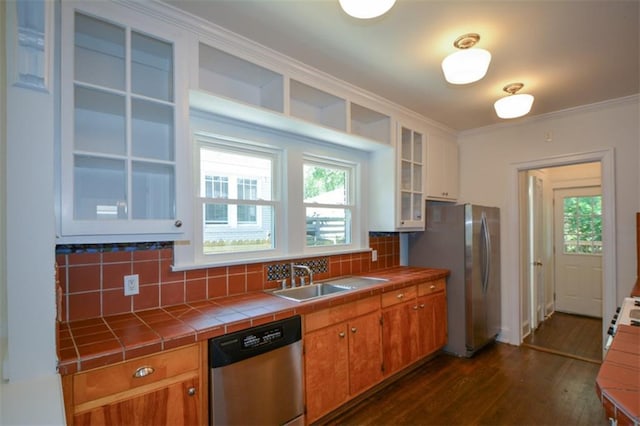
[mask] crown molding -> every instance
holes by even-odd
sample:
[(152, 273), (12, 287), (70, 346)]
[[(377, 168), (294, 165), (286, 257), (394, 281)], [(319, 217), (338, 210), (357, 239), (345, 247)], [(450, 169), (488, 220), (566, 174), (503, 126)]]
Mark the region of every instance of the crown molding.
[(640, 93), (636, 94), (578, 106), (543, 114), (531, 116), (514, 122), (505, 122), (463, 131), (458, 133), (458, 137), (481, 134), (495, 131), (501, 129), (521, 126), (547, 120), (561, 118), (584, 113), (591, 111), (595, 111), (607, 109), (615, 106), (622, 105), (640, 104)]

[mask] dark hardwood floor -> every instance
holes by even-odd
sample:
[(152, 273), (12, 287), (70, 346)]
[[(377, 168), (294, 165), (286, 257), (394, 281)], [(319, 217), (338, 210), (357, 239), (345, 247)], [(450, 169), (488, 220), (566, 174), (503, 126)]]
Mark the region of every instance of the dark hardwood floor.
[(544, 350), (601, 364), (602, 358), (602, 319), (556, 312), (543, 322), (538, 328), (525, 338), (524, 345), (537, 349)]
[(523, 347), (518, 347), (497, 343), (484, 348), (471, 359), (459, 358), (444, 354), (439, 355), (386, 388), (364, 400), (341, 415), (325, 423), (331, 425), (601, 425), (607, 425), (604, 411), (595, 391), (595, 379), (600, 365), (581, 360)]

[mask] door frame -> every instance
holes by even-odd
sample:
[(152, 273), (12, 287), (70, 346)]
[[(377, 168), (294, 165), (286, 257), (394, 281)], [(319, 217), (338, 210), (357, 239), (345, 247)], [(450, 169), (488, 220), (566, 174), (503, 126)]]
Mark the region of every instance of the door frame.
[(601, 178), (603, 209), (603, 243), (604, 247), (602, 260), (603, 274), (603, 304), (602, 341), (604, 346), (606, 340), (607, 318), (611, 318), (615, 310), (616, 302), (616, 249), (615, 220), (616, 216), (615, 203), (615, 187), (614, 148), (606, 149), (573, 154), (561, 155), (523, 162), (513, 163), (509, 166), (507, 204), (510, 208), (508, 210), (505, 236), (507, 252), (519, 253), (518, 262), (502, 262), (506, 267), (507, 293), (513, 295), (512, 301), (517, 301), (508, 305), (507, 327), (511, 330), (511, 341), (519, 345), (523, 342), (521, 305), (523, 286), (521, 279), (522, 262), (523, 256), (521, 252), (521, 228), (519, 206), (520, 187), (519, 182), (519, 172), (529, 170), (585, 163), (601, 162)]

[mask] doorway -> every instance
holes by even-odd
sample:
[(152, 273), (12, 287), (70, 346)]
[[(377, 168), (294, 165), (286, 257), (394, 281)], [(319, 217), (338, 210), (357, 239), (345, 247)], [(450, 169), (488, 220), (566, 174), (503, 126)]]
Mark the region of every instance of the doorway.
[[(521, 342), (545, 319), (555, 312), (554, 288), (553, 230), (548, 226), (541, 226), (544, 233), (543, 242), (537, 244), (542, 247), (542, 257), (533, 257), (535, 249), (531, 236), (529, 226), (529, 185), (532, 181), (547, 200), (552, 200), (554, 186), (572, 187), (601, 185), (602, 189), (602, 281), (600, 317), (607, 318), (611, 317), (615, 308), (615, 213), (613, 167), (613, 150), (603, 150), (594, 152), (556, 157), (512, 165), (512, 199), (519, 209), (510, 213), (508, 226), (512, 231), (509, 237), (509, 243), (520, 250), (520, 261), (512, 268), (508, 269), (509, 276), (518, 284), (512, 288), (520, 303), (520, 308), (516, 311), (511, 311), (514, 315), (511, 322), (519, 334)], [(549, 174), (568, 172), (574, 166), (599, 168), (600, 177), (597, 179), (587, 174), (566, 178), (560, 186)], [(548, 224), (553, 223), (553, 210), (547, 207), (541, 210), (542, 220)], [(605, 324), (600, 324), (600, 343), (606, 336)], [(531, 277), (537, 277), (538, 281), (537, 287), (531, 288)], [(530, 180), (528, 176), (536, 176), (540, 181)]]

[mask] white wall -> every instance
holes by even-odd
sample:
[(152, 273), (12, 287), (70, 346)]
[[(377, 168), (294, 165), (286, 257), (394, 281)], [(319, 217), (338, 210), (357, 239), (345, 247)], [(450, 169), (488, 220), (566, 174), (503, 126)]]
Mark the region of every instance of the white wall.
[[(5, 149), (2, 166), (6, 210), (2, 208), (6, 216), (0, 246), (6, 249), (0, 281), (0, 291), (6, 295), (6, 303), (0, 304), (3, 329), (6, 323), (7, 350), (2, 353), (2, 382), (0, 386), (0, 424), (63, 424), (64, 420), (59, 376), (56, 371), (54, 264), (55, 237), (53, 172), (54, 166), (55, 102), (53, 93), (14, 86), (8, 77), (4, 78), (0, 91), (7, 107), (2, 128)], [(2, 44), (7, 50), (2, 55), (9, 70), (15, 65), (11, 55), (15, 34), (11, 30), (15, 23), (15, 1), (0, 2), (0, 7), (6, 15), (2, 17)]]
[[(639, 208), (639, 194), (637, 188), (640, 177), (638, 173), (640, 132), (639, 127), (639, 96), (625, 98), (551, 114), (461, 133), (459, 137), (460, 153), (460, 201), (501, 207), (502, 278), (503, 300), (502, 319), (517, 318), (518, 300), (513, 300), (518, 283), (507, 282), (513, 264), (518, 262), (517, 247), (508, 246), (508, 229), (506, 220), (519, 206), (509, 204), (510, 178), (510, 171), (516, 163), (527, 162), (612, 148), (615, 152), (614, 160), (615, 164), (616, 253), (617, 297), (616, 304), (629, 293), (635, 281), (635, 213)], [(545, 142), (545, 135), (550, 131), (553, 141)], [(512, 330), (510, 336), (503, 336), (510, 341), (514, 336)]]
[[(0, 360), (4, 360), (6, 354), (7, 340), (6, 290), (6, 224), (5, 220), (6, 214), (6, 190), (4, 184), (0, 186)], [(0, 182), (6, 182), (6, 169), (5, 165), (6, 153), (6, 92), (0, 89)], [(0, 87), (6, 87), (5, 19), (5, 8), (0, 5)], [(0, 421), (3, 417), (3, 387), (0, 383)]]

